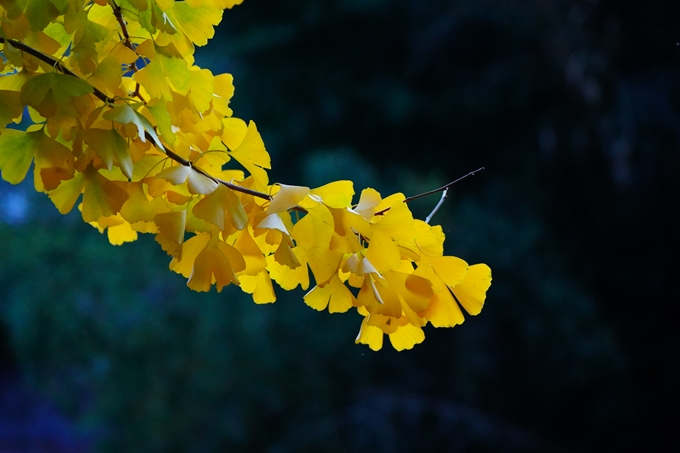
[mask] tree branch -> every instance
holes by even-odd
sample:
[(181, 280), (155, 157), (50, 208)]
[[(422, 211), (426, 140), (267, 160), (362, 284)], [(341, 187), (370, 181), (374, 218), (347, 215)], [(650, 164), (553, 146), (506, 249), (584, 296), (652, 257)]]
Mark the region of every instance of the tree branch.
[[(110, 0), (110, 4), (113, 10), (114, 15), (122, 31), (124, 40), (123, 43), (126, 47), (134, 52), (139, 57), (131, 40), (129, 33), (127, 29), (127, 25), (124, 19), (122, 14), (122, 10), (119, 5), (114, 2), (116, 1)], [(138, 97), (146, 106), (146, 101), (143, 97), (140, 92), (140, 84), (136, 82), (135, 91), (131, 94), (136, 97)], [(136, 61), (130, 65), (130, 68), (135, 74), (138, 70)]]
[[(426, 219), (427, 224), (431, 218), (437, 211), (440, 207), (447, 195), (448, 190), (451, 186), (464, 179), (474, 175), (485, 170), (485, 167), (481, 167), (443, 186), (436, 189), (413, 196), (405, 198), (403, 201), (407, 203), (416, 199), (440, 192), (444, 192), (440, 200), (434, 209)], [(375, 213), (374, 215), (381, 215), (388, 211), (389, 211), (389, 207)]]
[[(80, 79), (80, 77), (66, 67), (59, 61), (53, 57), (47, 55), (19, 41), (12, 39), (6, 39), (0, 36), (0, 43), (7, 43), (16, 48), (50, 65), (59, 71), (63, 73)], [(90, 85), (93, 89), (95, 96), (104, 102), (110, 104), (114, 102), (114, 99), (110, 98), (94, 86)]]
[[(221, 184), (233, 190), (260, 198), (268, 200), (272, 199), (271, 195), (233, 184), (215, 177), (199, 167), (192, 165), (190, 161), (181, 157), (165, 146), (165, 154), (171, 159), (184, 166), (189, 166), (199, 173), (207, 177), (216, 183)], [(19, 41), (0, 37), (0, 43), (8, 43), (12, 46), (52, 66), (64, 74), (84, 80), (66, 67), (59, 61), (55, 58), (45, 54)], [(115, 100), (107, 96), (100, 90), (90, 84), (93, 89), (93, 94), (104, 103), (109, 104), (113, 104)], [(145, 139), (150, 141), (150, 143), (156, 143), (148, 132), (145, 132)]]
[(413, 200), (433, 194), (439, 192), (447, 190), (451, 186), (467, 178), (476, 174), (484, 171), (486, 167), (481, 167), (469, 173), (439, 188), (410, 197), (407, 197), (403, 202), (409, 202)]

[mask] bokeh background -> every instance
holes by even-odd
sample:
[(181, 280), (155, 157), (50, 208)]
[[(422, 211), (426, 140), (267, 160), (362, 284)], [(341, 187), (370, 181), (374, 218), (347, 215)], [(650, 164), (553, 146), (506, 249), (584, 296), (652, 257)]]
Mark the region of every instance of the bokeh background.
[[(302, 302), (303, 291), (280, 292), (274, 305), (257, 306), (235, 288), (203, 295), (189, 291), (182, 277), (167, 271), (168, 258), (149, 236), (117, 248), (75, 215), (60, 216), (46, 197), (33, 193), (30, 184), (0, 186), (0, 443), (0, 452), (296, 452), (413, 451), (502, 452), (680, 451), (677, 409), (680, 404), (680, 331), (672, 309), (680, 300), (674, 269), (680, 238), (675, 219), (679, 206), (680, 80), (680, 6), (677, 2), (413, 0), (248, 0), (226, 13), (214, 39), (197, 53), (199, 65), (235, 75), (234, 115), (256, 121), (273, 160), (272, 180), (314, 187), (336, 179), (352, 179), (358, 192), (365, 187), (411, 195), (432, 189), (483, 165), (488, 171), (458, 185), (434, 219), (447, 233), (447, 253), (492, 266), (493, 282), (482, 314), (453, 329), (426, 329), (427, 340), (410, 351), (395, 353), (388, 344), (378, 354), (353, 343), (361, 317), (314, 312)], [(422, 219), (439, 199), (435, 196), (411, 205)]]

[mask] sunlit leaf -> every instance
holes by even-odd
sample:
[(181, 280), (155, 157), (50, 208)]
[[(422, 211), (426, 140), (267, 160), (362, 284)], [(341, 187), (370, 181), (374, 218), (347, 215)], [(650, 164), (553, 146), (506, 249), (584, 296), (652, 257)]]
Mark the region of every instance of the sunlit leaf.
[(78, 78), (72, 76), (51, 72), (44, 74), (40, 74), (30, 79), (22, 88), (20, 98), (22, 104), (31, 106), (37, 110), (41, 115), (47, 118), (55, 115), (58, 109), (69, 115), (75, 117), (80, 116), (78, 98), (89, 94), (93, 92), (93, 87), (86, 82)]
[(367, 251), (366, 256), (375, 267), (378, 272), (382, 273), (397, 268), (400, 264), (401, 258), (401, 254), (397, 246), (392, 240), (391, 238), (381, 231), (379, 230), (374, 232), (371, 237), (369, 246)]
[(396, 332), (389, 334), (389, 338), (392, 345), (397, 351), (412, 349), (415, 344), (423, 343), (425, 336), (422, 328), (408, 324), (399, 327)]
[(384, 335), (382, 330), (374, 326), (368, 324), (368, 322), (370, 315), (367, 315), (364, 319), (357, 337), (354, 343), (367, 345), (371, 350), (376, 351), (380, 350), (382, 348)]
[(304, 296), (304, 300), (307, 305), (319, 311), (325, 310), (328, 307), (330, 313), (343, 313), (349, 310), (355, 303), (355, 299), (353, 295), (336, 274), (325, 286), (321, 287), (317, 285), (309, 292)]
[(20, 117), (23, 111), (23, 107), (20, 101), (20, 93), (16, 91), (0, 90), (0, 128), (4, 128), (7, 124)]
[(93, 128), (82, 131), (82, 139), (100, 156), (110, 171), (115, 159), (124, 175), (129, 179), (132, 179), (134, 168), (129, 152), (126, 140), (115, 130), (97, 129)]
[(49, 197), (55, 205), (61, 214), (68, 214), (72, 209), (83, 190), (85, 183), (85, 178), (83, 173), (77, 172), (72, 179), (61, 181), (60, 185), (49, 193)]
[(237, 235), (236, 240), (233, 245), (241, 254), (245, 260), (246, 266), (242, 272), (247, 275), (256, 275), (267, 267), (267, 261), (261, 250), (253, 238), (248, 228), (243, 228)]
[(246, 134), (242, 142), (237, 148), (230, 152), (230, 156), (237, 160), (245, 168), (250, 172), (258, 183), (264, 187), (268, 184), (268, 177), (265, 169), (271, 169), (270, 157), (266, 150), (263, 142), (254, 122), (250, 121)]
[(468, 271), (460, 282), (452, 291), (456, 298), (469, 314), (476, 315), (480, 313), (485, 301), (487, 291), (491, 284), (491, 270), (486, 264), (477, 264), (469, 267)]
[(224, 232), (229, 226), (239, 230), (244, 229), (248, 222), (246, 214), (238, 196), (230, 189), (225, 186), (220, 184), (212, 193), (208, 195), (196, 204), (192, 211), (196, 217), (212, 224), (216, 225)]
[(267, 268), (272, 279), (276, 281), (279, 286), (285, 290), (291, 290), (295, 288), (299, 285), (303, 290), (309, 288), (309, 272), (304, 252), (301, 247), (296, 247), (291, 250), (295, 255), (300, 265), (294, 268), (288, 266), (277, 262), (273, 255), (267, 256)]
[(117, 104), (103, 114), (104, 119), (115, 121), (121, 124), (132, 124), (137, 128), (138, 136), (142, 142), (146, 142), (146, 133), (150, 136), (156, 146), (163, 150), (164, 148), (150, 122), (142, 115), (127, 104)]
[(113, 182), (107, 179), (94, 169), (91, 166), (84, 172), (85, 180), (83, 198), (82, 216), (84, 221), (88, 222), (97, 221), (99, 218), (111, 216), (117, 214), (128, 197), (128, 193), (123, 189)]
[(276, 301), (276, 297), (270, 277), (266, 270), (264, 270), (253, 276), (244, 275), (239, 277), (241, 288), (244, 292), (252, 294), (253, 300), (256, 304), (262, 304), (271, 303)]
[(207, 5), (203, 5), (197, 8), (193, 8), (187, 3), (178, 1), (175, 5), (173, 17), (177, 22), (185, 34), (197, 45), (202, 46), (206, 44), (208, 40), (214, 36), (214, 26), (218, 24), (222, 18), (222, 8), (214, 7)]
[(24, 179), (31, 165), (39, 140), (35, 133), (31, 133), (10, 129), (5, 129), (0, 137), (0, 169), (4, 180), (12, 184), (18, 184)]
[(174, 257), (180, 262), (182, 259), (182, 246), (184, 241), (186, 222), (186, 211), (180, 211), (178, 212), (171, 212), (156, 214), (154, 220), (158, 228), (158, 233), (155, 238), (165, 252)]
[(313, 209), (310, 209), (304, 217), (296, 223), (291, 234), (297, 243), (307, 249), (320, 248), (328, 248), (332, 236), (334, 231), (334, 224), (333, 217), (329, 210), (323, 204)]
[(128, 222), (124, 221), (118, 225), (107, 227), (107, 235), (109, 242), (113, 245), (121, 245), (127, 242), (132, 242), (138, 239), (138, 235), (136, 231), (132, 229), (131, 225)]
[(307, 187), (284, 185), (286, 184), (279, 184), (279, 191), (274, 196), (266, 212), (269, 214), (283, 212), (288, 210), (293, 207), (308, 194), (310, 189)]
[(214, 281), (218, 292), (220, 292), (224, 286), (227, 286), (232, 283), (239, 284), (239, 280), (236, 276), (231, 264), (229, 260), (222, 250), (216, 247), (208, 246), (200, 252), (194, 261), (193, 269), (187, 283), (190, 288), (196, 291), (203, 292), (209, 291)]
[(332, 276), (338, 271), (342, 257), (342, 253), (333, 251), (326, 248), (313, 248), (305, 250), (306, 257), (310, 268), (318, 285), (325, 285)]

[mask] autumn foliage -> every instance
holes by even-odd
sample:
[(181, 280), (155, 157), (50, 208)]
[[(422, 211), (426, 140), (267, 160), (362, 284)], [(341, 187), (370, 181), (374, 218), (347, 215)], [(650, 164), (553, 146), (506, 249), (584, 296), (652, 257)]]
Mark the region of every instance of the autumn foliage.
[[(414, 218), (401, 192), (384, 198), (374, 189), (364, 189), (356, 201), (351, 181), (336, 181), (314, 189), (269, 182), (270, 159), (255, 123), (233, 117), (228, 104), (234, 90), (231, 74), (216, 75), (194, 65), (194, 47), (207, 44), (224, 11), (243, 0), (95, 0), (0, 0), (1, 75), (0, 80), (0, 167), (4, 181), (14, 184), (23, 181), (32, 167), (35, 190), (46, 193), (62, 215), (79, 208), (84, 221), (106, 233), (112, 245), (136, 240), (139, 233), (150, 233), (171, 258), (170, 269), (186, 277), (188, 287), (199, 292), (235, 284), (261, 304), (276, 301), (272, 280), (285, 291), (300, 287), (308, 291), (303, 300), (314, 309), (338, 313), (355, 309), (364, 318), (356, 342), (380, 350), (385, 333), (397, 350), (409, 349), (424, 339), (423, 327), (429, 322), (436, 327), (451, 327), (465, 320), (460, 307), (473, 316), (481, 311), (492, 276), (485, 264), (469, 265), (458, 257), (444, 256), (442, 228)], [(6, 127), (28, 116), (31, 125), (25, 130)]]

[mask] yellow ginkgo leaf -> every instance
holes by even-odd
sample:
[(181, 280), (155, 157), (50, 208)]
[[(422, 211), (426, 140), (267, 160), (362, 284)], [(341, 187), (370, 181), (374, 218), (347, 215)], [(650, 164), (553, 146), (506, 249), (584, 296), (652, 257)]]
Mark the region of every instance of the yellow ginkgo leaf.
[(281, 218), (280, 214), (270, 214), (265, 217), (256, 225), (255, 229), (271, 229), (279, 231), (286, 235), (290, 234), (285, 224)]
[(0, 137), (0, 170), (4, 180), (13, 184), (18, 184), (24, 179), (29, 169), (39, 142), (39, 137), (35, 132), (29, 133), (12, 129), (5, 129)]
[(390, 237), (381, 230), (375, 230), (371, 236), (369, 246), (366, 252), (366, 258), (372, 263), (379, 273), (383, 273), (390, 270), (395, 269), (400, 265), (401, 259), (401, 254), (398, 247)]
[(139, 182), (134, 182), (126, 185), (126, 189), (129, 195), (129, 197), (123, 205), (121, 209), (120, 214), (125, 220), (132, 224), (140, 222), (153, 222), (157, 214), (168, 210), (162, 197), (151, 198), (145, 193), (143, 183)]
[[(395, 288), (376, 284), (374, 277), (371, 275), (366, 277), (357, 297), (357, 302), (367, 308), (373, 314), (378, 314), (392, 318), (400, 318), (402, 315), (402, 305), (398, 294)], [(379, 326), (389, 333), (389, 329), (394, 326), (385, 320), (386, 324)], [(372, 322), (377, 322), (383, 318), (374, 317)]]
[[(18, 91), (2, 90), (0, 88), (0, 128), (3, 128), (9, 123), (15, 120), (18, 121), (23, 112), (23, 107), (20, 101), (20, 94)], [(2, 78), (8, 77), (3, 75)]]
[(175, 185), (183, 184), (185, 182), (190, 193), (208, 195), (215, 191), (218, 187), (217, 183), (203, 175), (199, 173), (190, 166), (185, 166), (181, 165), (179, 166), (169, 167), (156, 175), (157, 178), (165, 179)]
[(229, 152), (230, 156), (237, 160), (247, 170), (248, 170), (260, 187), (265, 188), (268, 183), (268, 177), (265, 169), (271, 169), (271, 164), (270, 157), (266, 150), (263, 142), (254, 122), (250, 121), (246, 134), (243, 140), (237, 148)]
[(368, 321), (371, 315), (367, 315), (362, 322), (357, 338), (355, 340), (355, 344), (364, 344), (374, 351), (379, 351), (382, 347), (384, 334), (381, 329), (369, 324)]
[(182, 261), (182, 246), (184, 241), (186, 222), (186, 211), (180, 211), (176, 212), (171, 212), (156, 214), (154, 221), (158, 228), (158, 232), (155, 239), (161, 246), (164, 251), (178, 260)]
[(326, 248), (313, 248), (311, 249), (305, 249), (305, 255), (310, 268), (317, 284), (322, 286), (326, 284), (333, 275), (337, 274), (343, 255), (342, 253), (333, 251)]
[[(189, 90), (189, 85), (191, 81), (191, 75), (187, 63), (173, 43), (167, 46), (155, 45), (155, 54), (150, 63), (134, 74), (134, 78), (149, 94), (153, 99), (163, 99), (169, 102), (173, 100), (172, 91), (182, 94), (187, 94)], [(200, 88), (197, 88), (197, 92), (200, 92)], [(196, 77), (200, 78), (202, 76), (198, 75)], [(199, 79), (195, 80), (200, 83)]]
[(477, 264), (469, 267), (468, 271), (460, 282), (452, 291), (456, 299), (465, 309), (471, 315), (476, 315), (480, 313), (484, 304), (487, 292), (491, 284), (491, 269), (485, 264)]
[(299, 245), (307, 249), (320, 248), (328, 248), (332, 236), (334, 232), (334, 222), (333, 217), (328, 208), (324, 205), (321, 205), (309, 210), (302, 219), (297, 222), (293, 228), (291, 235)]
[(310, 189), (307, 187), (297, 186), (293, 186), (282, 184), (278, 184), (279, 190), (274, 196), (269, 206), (266, 211), (268, 214), (284, 212), (295, 206), (309, 193)]
[(350, 181), (345, 180), (332, 182), (320, 187), (311, 190), (309, 198), (299, 203), (302, 207), (309, 208), (313, 207), (320, 202), (324, 203), (327, 207), (339, 209), (350, 207), (352, 202), (352, 198), (354, 194), (353, 183)]
[(267, 268), (272, 279), (284, 290), (291, 290), (295, 288), (299, 285), (303, 289), (309, 288), (309, 272), (304, 251), (301, 247), (296, 247), (291, 250), (295, 255), (300, 265), (294, 268), (287, 266), (276, 261), (274, 255), (267, 256)]
[(266, 270), (263, 270), (254, 276), (243, 275), (239, 277), (242, 290), (247, 293), (252, 294), (253, 300), (256, 304), (261, 304), (272, 303), (276, 301), (276, 297), (270, 277)]
[(37, 134), (37, 147), (35, 152), (34, 179), (34, 184), (36, 191), (49, 191), (54, 189), (60, 185), (61, 181), (71, 179), (74, 175), (74, 160), (71, 150), (66, 146), (53, 139), (41, 131), (29, 132), (29, 134)]
[(208, 292), (214, 282), (219, 293), (225, 285), (226, 286), (232, 283), (239, 284), (239, 280), (237, 278), (230, 262), (221, 249), (209, 245), (200, 252), (195, 259), (191, 275), (186, 284), (192, 289), (199, 292)]
[(108, 170), (111, 170), (115, 159), (123, 174), (130, 180), (133, 176), (134, 168), (127, 144), (126, 140), (115, 130), (111, 129), (103, 129), (94, 128), (81, 131), (81, 137), (95, 152), (104, 162)]
[(161, 136), (165, 141), (171, 145), (175, 142), (176, 138), (172, 128), (172, 119), (167, 109), (167, 105), (166, 100), (160, 99), (152, 106), (146, 105), (153, 119), (155, 119), (155, 124)]
[(376, 190), (371, 188), (367, 188), (362, 191), (358, 205), (353, 210), (363, 216), (367, 220), (371, 220), (376, 212), (376, 207), (380, 203), (382, 199), (380, 195)]
[(241, 254), (245, 260), (246, 266), (242, 272), (247, 275), (255, 275), (267, 267), (267, 261), (261, 250), (253, 238), (249, 228), (243, 228), (240, 232), (236, 233), (236, 239), (233, 245)]
[(205, 4), (194, 9), (188, 2), (177, 2), (170, 17), (179, 24), (179, 26), (192, 42), (199, 46), (207, 45), (207, 41), (214, 36), (214, 28), (222, 19), (222, 8)]
[[(194, 262), (199, 253), (204, 249), (211, 239), (211, 234), (199, 232), (183, 243), (181, 256), (175, 256), (169, 266), (171, 270), (182, 275), (187, 279), (191, 275), (193, 268)], [(177, 224), (177, 219), (167, 218), (168, 222), (172, 222), (174, 224), (170, 229), (170, 236), (175, 237), (177, 236), (171, 231), (178, 231)]]
[(325, 310), (328, 307), (330, 313), (343, 313), (349, 310), (356, 302), (355, 297), (347, 287), (336, 274), (330, 280), (325, 286), (321, 287), (317, 285), (304, 296), (305, 303), (311, 307), (319, 311)]
[(83, 173), (77, 172), (72, 179), (61, 181), (58, 187), (49, 193), (49, 197), (61, 214), (68, 214), (72, 209), (83, 190), (85, 183), (85, 178)]
[[(396, 290), (410, 309), (416, 313), (425, 310), (428, 306), (430, 301), (434, 295), (431, 284), (426, 278), (416, 275), (392, 271), (384, 274), (384, 276), (390, 286), (396, 289)], [(408, 308), (401, 306), (404, 309)]]
[(210, 103), (213, 97), (214, 83), (214, 78), (210, 70), (204, 69), (197, 70), (197, 68), (193, 68), (189, 72), (189, 90), (187, 95), (199, 113), (203, 113), (210, 108)]
[(428, 320), (435, 327), (451, 327), (464, 323), (464, 316), (459, 305), (455, 301), (450, 291), (446, 287), (444, 290), (437, 293), (431, 299), (427, 308), (418, 314)]
[(62, 111), (73, 117), (79, 117), (83, 111), (83, 104), (79, 102), (80, 98), (93, 92), (93, 87), (83, 80), (69, 75), (52, 72), (37, 75), (24, 84), (21, 91), (20, 99), (22, 104), (29, 105), (38, 111), (43, 117), (48, 118), (56, 115), (57, 111)]
[[(226, 117), (231, 117), (232, 111), (229, 107), (229, 102), (234, 93), (233, 76), (227, 73), (214, 76), (214, 90), (212, 102), (213, 102), (213, 108)], [(243, 127), (243, 133), (245, 134), (246, 127)], [(244, 121), (242, 126), (246, 126)], [(233, 150), (235, 147), (230, 146)]]
[(248, 126), (246, 122), (238, 118), (225, 118), (222, 122), (223, 126), (223, 130), (220, 136), (223, 143), (231, 150), (237, 149), (244, 139), (248, 130)]
[(437, 257), (428, 257), (426, 261), (430, 264), (432, 268), (439, 278), (448, 286), (452, 288), (459, 284), (469, 270), (468, 264), (463, 260), (459, 258), (451, 256), (441, 256)]
[(88, 222), (97, 221), (99, 218), (111, 216), (117, 214), (128, 197), (128, 193), (116, 184), (103, 176), (95, 169), (89, 166), (84, 173), (85, 180), (83, 196), (82, 216), (84, 221)]
[(400, 351), (412, 349), (415, 344), (423, 343), (425, 336), (422, 328), (409, 324), (405, 324), (399, 326), (396, 332), (389, 334), (390, 341), (395, 350)]
[(212, 192), (195, 205), (192, 211), (196, 217), (207, 222), (218, 226), (223, 231), (234, 229), (241, 230), (247, 226), (248, 218), (239, 198), (232, 190), (221, 184)]
[(142, 115), (135, 110), (130, 106), (126, 104), (116, 104), (102, 115), (104, 119), (115, 121), (121, 124), (130, 124), (135, 126), (137, 130), (138, 136), (142, 142), (146, 142), (146, 135), (149, 135), (156, 146), (163, 150), (165, 150), (150, 122)]
[[(87, 81), (111, 97), (116, 93), (120, 86), (122, 78), (121, 62), (114, 55), (109, 55), (100, 62), (96, 67)], [(122, 45), (121, 48), (125, 49)]]
[(136, 231), (132, 229), (131, 225), (128, 222), (124, 221), (118, 225), (107, 227), (107, 235), (109, 242), (113, 245), (121, 245), (127, 242), (132, 242), (137, 240), (138, 235)]
[(291, 246), (287, 240), (282, 240), (274, 254), (274, 259), (279, 263), (288, 267), (293, 268), (300, 266), (300, 263)]
[[(363, 246), (360, 239), (360, 234), (365, 233), (364, 239), (370, 234), (369, 224), (359, 215), (347, 208), (340, 209), (328, 208), (333, 217), (334, 225), (334, 230), (330, 245), (331, 249), (345, 253), (352, 254), (362, 250)], [(356, 225), (356, 220), (360, 221), (368, 228), (364, 230)]]
[[(406, 241), (408, 243), (412, 243), (415, 239), (415, 230), (413, 227), (414, 219), (406, 203), (403, 202), (403, 195), (400, 200), (391, 205), (389, 210), (378, 216), (372, 217), (373, 229), (376, 231), (382, 231), (390, 237), (396, 240)], [(378, 213), (385, 208), (382, 202), (376, 208)]]

